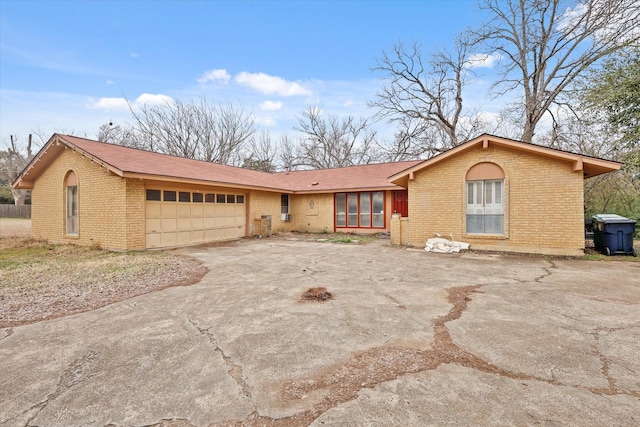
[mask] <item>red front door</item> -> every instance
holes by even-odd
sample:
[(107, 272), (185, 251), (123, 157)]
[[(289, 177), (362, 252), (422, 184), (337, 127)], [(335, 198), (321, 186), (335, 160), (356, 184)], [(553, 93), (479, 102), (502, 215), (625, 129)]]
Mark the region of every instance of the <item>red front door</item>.
[(408, 193), (407, 189), (402, 191), (393, 191), (393, 213), (400, 213), (402, 217), (408, 217)]

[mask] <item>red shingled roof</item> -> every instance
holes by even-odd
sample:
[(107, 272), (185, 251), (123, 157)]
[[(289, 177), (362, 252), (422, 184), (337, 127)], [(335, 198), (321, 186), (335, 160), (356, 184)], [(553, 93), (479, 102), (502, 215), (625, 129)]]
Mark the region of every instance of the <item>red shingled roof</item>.
[(51, 138), (14, 182), (15, 188), (31, 188), (34, 181), (62, 150), (70, 148), (89, 158), (117, 175), (125, 177), (137, 177), (149, 179), (191, 181), (204, 184), (263, 189), (268, 191), (289, 192), (329, 192), (370, 189), (387, 189), (400, 188), (388, 181), (388, 177), (420, 163), (419, 161), (384, 163), (332, 169), (268, 173), (207, 162), (182, 158), (65, 135), (55, 134)]

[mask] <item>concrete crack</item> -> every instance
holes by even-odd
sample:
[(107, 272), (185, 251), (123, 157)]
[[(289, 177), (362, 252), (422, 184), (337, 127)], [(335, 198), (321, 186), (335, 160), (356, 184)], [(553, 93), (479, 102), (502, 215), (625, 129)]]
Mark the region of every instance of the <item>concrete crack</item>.
[(617, 388), (616, 381), (610, 374), (609, 359), (601, 352), (599, 343), (600, 335), (603, 331), (611, 332), (615, 330), (601, 327), (594, 329), (593, 334), (595, 341), (594, 347), (602, 366), (601, 370), (603, 377), (607, 380), (608, 388), (592, 388), (590, 389), (593, 393), (611, 395), (619, 394), (619, 390)]
[(539, 276), (534, 279), (535, 282), (538, 283), (544, 279), (552, 275), (552, 269), (556, 269), (557, 267), (555, 263), (551, 260), (545, 260), (551, 265), (548, 267), (542, 267), (545, 273)]
[(250, 388), (248, 384), (244, 379), (242, 370), (242, 366), (235, 364), (230, 356), (226, 355), (223, 349), (218, 345), (216, 340), (212, 333), (210, 332), (211, 328), (202, 328), (198, 326), (196, 322), (192, 321), (188, 316), (187, 318), (190, 324), (201, 334), (207, 337), (214, 348), (214, 351), (219, 353), (221, 357), (228, 369), (228, 373), (239, 386), (244, 396), (248, 398), (253, 402)]
[(3, 333), (4, 331), (4, 336), (2, 336), (0, 337), (0, 341), (1, 341), (9, 337), (14, 334), (13, 328), (7, 328), (2, 330)]
[(48, 395), (44, 400), (32, 406), (22, 413), (36, 412), (30, 416), (25, 424), (25, 427), (29, 426), (31, 423), (48, 404), (73, 387), (95, 376), (89, 373), (95, 364), (97, 360), (99, 353), (91, 350), (86, 353), (80, 358), (74, 361), (63, 373), (54, 391)]

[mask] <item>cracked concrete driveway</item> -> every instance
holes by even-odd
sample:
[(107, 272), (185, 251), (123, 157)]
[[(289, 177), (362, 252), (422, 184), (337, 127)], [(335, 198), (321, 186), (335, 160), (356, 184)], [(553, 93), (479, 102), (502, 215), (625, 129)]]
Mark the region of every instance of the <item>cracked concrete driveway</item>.
[[(640, 425), (640, 263), (563, 260), (482, 254), (442, 255), (386, 247), (381, 242), (355, 246), (301, 241), (249, 240), (225, 245), (182, 250), (204, 261), (210, 271), (199, 284), (151, 293), (90, 312), (0, 331), (0, 424), (8, 426), (148, 426), (271, 425), (275, 426), (334, 425), (538, 425), (625, 426)], [(299, 301), (303, 291), (315, 286), (325, 286), (336, 298), (322, 303)]]

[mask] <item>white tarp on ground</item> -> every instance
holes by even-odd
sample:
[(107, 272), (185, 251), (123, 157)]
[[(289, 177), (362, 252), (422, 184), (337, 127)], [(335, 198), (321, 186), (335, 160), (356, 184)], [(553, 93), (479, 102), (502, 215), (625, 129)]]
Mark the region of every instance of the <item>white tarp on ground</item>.
[(428, 239), (426, 245), (425, 249), (427, 252), (446, 253), (457, 253), (461, 250), (465, 250), (469, 249), (470, 243), (459, 242), (439, 237), (438, 237)]

